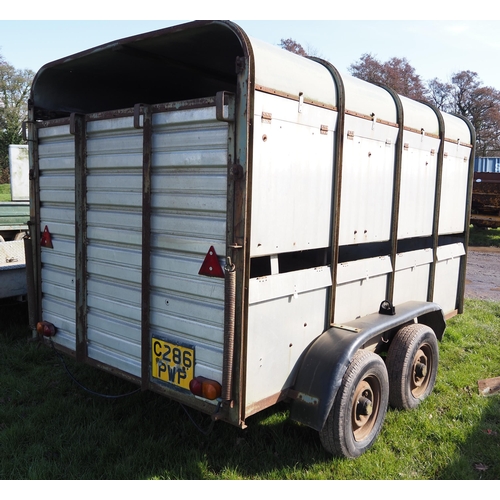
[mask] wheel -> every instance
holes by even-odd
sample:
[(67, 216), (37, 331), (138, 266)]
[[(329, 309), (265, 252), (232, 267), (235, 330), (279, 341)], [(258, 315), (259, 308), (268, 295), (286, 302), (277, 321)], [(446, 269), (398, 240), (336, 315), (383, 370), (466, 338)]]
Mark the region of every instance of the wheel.
[(392, 407), (402, 409), (411, 409), (417, 407), (432, 391), (434, 387), (437, 373), (439, 356), (437, 339), (433, 330), (428, 326), (421, 324), (411, 324), (400, 329), (396, 334), (391, 343), (386, 360), (389, 378), (389, 400)]
[(355, 458), (359, 456), (372, 446), (381, 429), (387, 410), (389, 394), (389, 386), (386, 366), (379, 356), (369, 351), (359, 350), (355, 355), (347, 369), (326, 422), (320, 433), (320, 440), (325, 449), (337, 457)]

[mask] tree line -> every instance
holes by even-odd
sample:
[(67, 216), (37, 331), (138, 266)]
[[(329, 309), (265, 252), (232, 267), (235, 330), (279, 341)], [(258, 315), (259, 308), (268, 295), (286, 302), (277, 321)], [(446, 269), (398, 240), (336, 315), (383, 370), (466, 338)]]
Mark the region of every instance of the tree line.
[[(381, 61), (369, 53), (365, 53), (356, 61), (349, 66), (348, 71), (353, 76), (372, 83), (387, 85), (401, 95), (412, 99), (429, 103), (435, 106), (442, 111), (461, 115), (467, 118), (476, 129), (476, 157), (500, 157), (500, 91), (492, 87), (485, 86), (476, 72), (465, 70), (454, 73), (448, 83), (435, 78), (429, 81), (423, 81), (414, 68), (406, 58), (394, 57), (386, 61)], [(280, 46), (284, 49), (306, 57), (315, 55), (314, 50), (304, 49), (297, 41), (290, 39), (281, 39)]]
[(8, 149), (10, 144), (23, 144), (22, 129), (22, 124), (27, 118), (27, 106), (31, 84), (34, 76), (34, 72), (28, 69), (18, 70), (7, 62), (0, 53), (0, 184), (9, 182), (9, 164)]

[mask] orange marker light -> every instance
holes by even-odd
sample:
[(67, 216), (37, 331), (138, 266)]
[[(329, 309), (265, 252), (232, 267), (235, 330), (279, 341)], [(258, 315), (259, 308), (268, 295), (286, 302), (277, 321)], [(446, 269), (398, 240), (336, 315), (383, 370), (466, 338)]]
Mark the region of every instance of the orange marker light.
[(56, 331), (55, 326), (51, 323), (46, 321), (42, 321), (37, 323), (36, 329), (38, 334), (46, 337), (50, 337), (54, 335), (55, 335)]
[(221, 394), (221, 386), (218, 382), (199, 376), (192, 379), (189, 385), (190, 390), (194, 395), (208, 399), (213, 400), (219, 398)]

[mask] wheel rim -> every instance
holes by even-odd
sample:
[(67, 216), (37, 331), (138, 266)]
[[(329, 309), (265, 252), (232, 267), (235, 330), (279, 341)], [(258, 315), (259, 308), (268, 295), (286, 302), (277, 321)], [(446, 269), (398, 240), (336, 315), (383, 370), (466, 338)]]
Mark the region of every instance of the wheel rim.
[(426, 391), (430, 381), (432, 373), (432, 348), (427, 344), (423, 344), (418, 350), (414, 357), (412, 365), (411, 388), (412, 397), (418, 398), (422, 396)]
[(370, 433), (374, 427), (380, 409), (381, 391), (381, 387), (379, 381), (374, 377), (367, 377), (360, 382), (356, 388), (353, 400), (352, 413), (352, 426), (354, 438), (358, 442), (364, 440)]

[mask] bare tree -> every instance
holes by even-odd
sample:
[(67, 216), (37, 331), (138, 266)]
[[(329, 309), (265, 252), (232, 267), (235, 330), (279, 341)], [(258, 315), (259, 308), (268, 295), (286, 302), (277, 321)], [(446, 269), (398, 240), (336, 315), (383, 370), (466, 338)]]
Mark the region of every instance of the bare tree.
[(433, 104), (438, 108), (444, 111), (453, 111), (453, 85), (449, 83), (441, 82), (439, 79), (435, 78), (427, 82), (427, 89), (426, 96), (428, 101)]
[(349, 68), (350, 73), (356, 77), (374, 83), (387, 85), (399, 94), (412, 99), (424, 99), (425, 95), (425, 86), (413, 67), (406, 58), (400, 58), (394, 57), (385, 62), (380, 61), (370, 54), (366, 53), (360, 57), (359, 61), (352, 64)]
[(453, 104), (452, 111), (462, 115), (469, 119), (476, 131), (476, 155), (485, 157), (500, 156), (500, 92), (492, 87), (484, 86), (477, 73), (470, 71), (461, 71), (452, 76), (452, 93)]
[(316, 48), (309, 45), (305, 48), (299, 43), (293, 39), (289, 38), (287, 39), (281, 39), (279, 46), (284, 49), (295, 54), (305, 57), (316, 57), (328, 60), (320, 54), (320, 52)]
[(364, 53), (358, 61), (350, 65), (348, 69), (353, 76), (372, 83), (384, 83), (385, 78), (383, 64), (369, 53)]
[(383, 63), (378, 60), (370, 54), (363, 54), (360, 59), (348, 68), (352, 75), (370, 82), (384, 84), (392, 88), (401, 95), (418, 100), (430, 102), (443, 111), (459, 114), (469, 119), (476, 131), (476, 155), (481, 156), (500, 156), (500, 92), (493, 88), (484, 86), (476, 73), (471, 71), (461, 71), (453, 75), (450, 83), (441, 82), (437, 77), (424, 84), (414, 69), (405, 58), (392, 58)]
[(281, 39), (279, 46), (284, 49), (295, 54), (300, 55), (306, 57), (309, 55), (306, 51), (302, 46), (301, 44), (290, 38), (286, 39)]

